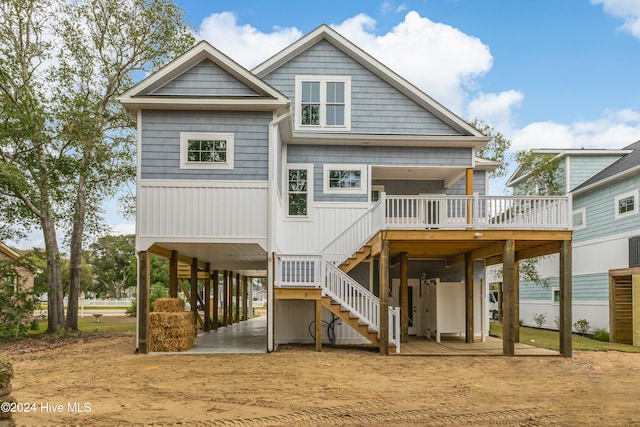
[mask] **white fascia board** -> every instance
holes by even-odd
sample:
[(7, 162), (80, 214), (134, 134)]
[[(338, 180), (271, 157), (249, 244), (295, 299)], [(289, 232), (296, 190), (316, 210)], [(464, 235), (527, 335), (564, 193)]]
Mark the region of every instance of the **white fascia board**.
[(324, 24), (319, 27), (270, 58), (252, 70), (255, 75), (262, 77), (299, 54), (322, 39), (326, 40), (341, 50), (349, 56), (389, 84), (433, 114), (455, 128), (476, 137), (485, 137), (482, 133), (411, 83), (331, 28)]
[(192, 98), (188, 97), (182, 98), (163, 96), (151, 96), (147, 97), (138, 97), (126, 99), (118, 99), (132, 114), (138, 110), (143, 108), (178, 110), (182, 109), (197, 110), (223, 110), (246, 111), (272, 111), (289, 104), (289, 100), (240, 98)]
[(583, 188), (578, 189), (571, 192), (574, 196), (580, 195), (598, 188), (615, 182), (640, 173), (640, 164), (634, 167), (621, 172), (594, 183)]
[(331, 133), (314, 133), (294, 132), (291, 138), (286, 140), (287, 144), (308, 145), (318, 144), (327, 145), (345, 145), (368, 146), (435, 147), (455, 147), (476, 148), (480, 145), (484, 145), (490, 138), (486, 137), (462, 136), (452, 136), (386, 135)]
[(118, 100), (125, 101), (136, 96), (141, 92), (152, 88), (155, 90), (154, 86), (160, 87), (190, 68), (203, 60), (208, 59), (235, 77), (240, 81), (258, 92), (262, 93), (266, 96), (281, 100), (288, 99), (284, 95), (263, 81), (259, 78), (205, 41), (201, 41), (189, 50), (140, 82), (120, 96)]

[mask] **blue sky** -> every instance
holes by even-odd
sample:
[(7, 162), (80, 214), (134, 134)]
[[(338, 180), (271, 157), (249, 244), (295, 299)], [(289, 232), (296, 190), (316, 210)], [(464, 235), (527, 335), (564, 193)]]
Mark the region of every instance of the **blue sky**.
[[(621, 148), (640, 139), (640, 0), (532, 0), (528, 1), (488, 0), (325, 0), (313, 11), (311, 2), (250, 0), (177, 0), (200, 39), (205, 39), (245, 67), (250, 69), (323, 23), (329, 25), (464, 119), (482, 118), (512, 140), (513, 150), (536, 148)], [(116, 214), (117, 208), (112, 201), (106, 208), (108, 222), (118, 233), (133, 233), (135, 226)], [(17, 243), (21, 247), (43, 246), (37, 232), (27, 241)], [(501, 192), (502, 181), (494, 183), (492, 193)]]

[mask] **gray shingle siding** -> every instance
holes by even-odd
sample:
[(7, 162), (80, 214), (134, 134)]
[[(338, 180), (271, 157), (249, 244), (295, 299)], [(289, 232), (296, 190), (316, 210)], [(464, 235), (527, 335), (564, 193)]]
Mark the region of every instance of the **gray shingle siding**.
[(295, 75), (324, 75), (351, 76), (351, 132), (367, 134), (416, 135), (459, 135), (459, 133), (420, 106), (325, 40), (321, 41), (309, 49), (263, 78), (267, 82), (291, 99), (293, 105), (295, 105)]
[[(268, 126), (272, 118), (272, 113), (266, 112), (184, 111), (158, 110), (144, 110), (142, 113), (141, 174), (142, 179), (261, 180), (268, 180)], [(204, 170), (180, 169), (180, 132), (221, 132), (234, 134), (234, 170)]]
[[(472, 161), (472, 149), (464, 148), (405, 147), (322, 146), (318, 145), (287, 145), (287, 163), (314, 164), (314, 201), (325, 201), (363, 202), (368, 200), (368, 195), (340, 195), (323, 193), (323, 164), (361, 164), (379, 166), (456, 166), (463, 167), (470, 166)], [(484, 179), (478, 179), (478, 185), (481, 180), (484, 188)]]
[(256, 92), (239, 81), (234, 77), (209, 60), (204, 60), (165, 85), (153, 92), (152, 95), (173, 96), (242, 96), (259, 96)]

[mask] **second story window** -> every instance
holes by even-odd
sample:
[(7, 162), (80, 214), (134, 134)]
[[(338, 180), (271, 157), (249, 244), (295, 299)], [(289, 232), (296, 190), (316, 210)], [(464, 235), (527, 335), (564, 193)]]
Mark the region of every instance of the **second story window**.
[(324, 178), (324, 184), (323, 189), (325, 194), (367, 194), (367, 166), (363, 164), (325, 164), (323, 172)]
[(287, 172), (287, 195), (288, 200), (287, 215), (291, 217), (308, 217), (309, 213), (310, 201), (312, 197), (313, 185), (313, 174), (311, 165), (289, 165)]
[(350, 94), (351, 86), (351, 77), (339, 76), (296, 76), (296, 130), (350, 130), (350, 124), (351, 98)]
[(189, 133), (185, 132), (180, 134), (180, 169), (233, 169), (234, 151), (234, 135), (223, 133)]
[(615, 197), (615, 218), (622, 218), (627, 216), (636, 214), (638, 211), (637, 207), (638, 199), (638, 190), (623, 194)]

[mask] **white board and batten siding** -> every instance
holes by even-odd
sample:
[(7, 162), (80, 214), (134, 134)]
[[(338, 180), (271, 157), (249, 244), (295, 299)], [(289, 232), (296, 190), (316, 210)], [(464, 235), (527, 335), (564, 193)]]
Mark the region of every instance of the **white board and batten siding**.
[(214, 242), (229, 242), (233, 239), (241, 239), (247, 241), (265, 241), (267, 237), (267, 218), (266, 211), (268, 192), (266, 181), (228, 181), (142, 180), (138, 187), (138, 237), (141, 242), (170, 241)]

